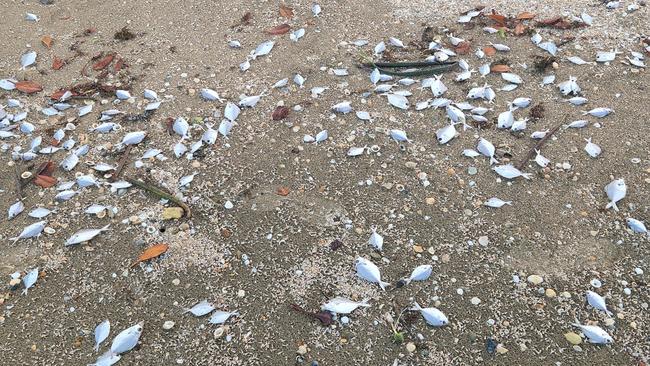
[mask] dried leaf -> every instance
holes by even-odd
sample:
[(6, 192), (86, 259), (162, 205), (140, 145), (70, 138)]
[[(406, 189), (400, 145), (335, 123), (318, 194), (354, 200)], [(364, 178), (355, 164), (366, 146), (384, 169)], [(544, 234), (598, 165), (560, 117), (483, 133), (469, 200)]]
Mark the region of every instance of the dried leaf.
[(289, 7), (288, 6), (284, 4), (280, 4), (279, 12), (281, 16), (288, 19), (292, 19), (294, 15), (293, 8)]
[(252, 19), (252, 13), (248, 12), (246, 12), (242, 17), (240, 21), (242, 25), (248, 25)]
[(506, 21), (506, 17), (497, 13), (493, 11), (493, 13), (492, 14), (488, 14), (487, 17), (491, 19), (497, 23), (502, 26), (505, 26)]
[(471, 45), (470, 42), (466, 41), (463, 41), (456, 46), (455, 51), (457, 54), (462, 55), (469, 53), (471, 49)]
[(167, 251), (169, 246), (167, 244), (159, 243), (161, 244), (156, 244), (146, 249), (137, 259), (131, 266), (132, 267), (136, 266), (139, 263), (151, 259), (155, 258), (161, 255)]
[(528, 12), (525, 11), (517, 15), (516, 19), (521, 20), (528, 20), (533, 19), (536, 15), (536, 14)]
[(59, 70), (65, 65), (65, 61), (56, 56), (54, 56), (52, 67), (53, 70)]
[(558, 17), (549, 18), (542, 20), (538, 22), (540, 24), (550, 26), (548, 25), (553, 25), (563, 20), (564, 19), (560, 16), (556, 16)]
[(278, 121), (283, 119), (287, 117), (290, 111), (288, 107), (284, 106), (279, 106), (273, 111), (272, 116), (273, 121)]
[(37, 175), (35, 179), (34, 177), (33, 183), (43, 188), (48, 188), (54, 186), (56, 183), (56, 179), (52, 177), (44, 175)]
[(498, 73), (510, 72), (511, 70), (511, 68), (507, 65), (502, 64), (498, 64), (496, 65), (492, 65), (491, 68), (491, 72)]
[(113, 60), (114, 58), (114, 54), (108, 54), (103, 58), (99, 61), (94, 64), (93, 66), (93, 70), (97, 71), (102, 70), (108, 66)]
[(31, 81), (21, 81), (16, 83), (15, 82), (16, 89), (17, 89), (22, 92), (28, 94), (39, 92), (43, 90), (42, 86), (35, 82)]
[(45, 176), (52, 177), (53, 174), (56, 167), (52, 161), (42, 162), (41, 164), (36, 172), (37, 172), (37, 175), (41, 175)]
[(283, 24), (276, 26), (267, 30), (266, 33), (270, 35), (280, 35), (289, 32), (290, 28), (291, 27), (287, 24)]
[(525, 26), (521, 23), (517, 23), (514, 30), (514, 34), (518, 36), (521, 35), (523, 35), (526, 31), (527, 27)]
[(41, 39), (42, 44), (49, 49), (51, 48), (53, 41), (52, 37), (49, 35), (44, 35)]
[(277, 189), (276, 193), (281, 196), (288, 196), (288, 195), (290, 192), (289, 188), (287, 187), (282, 186)]
[(120, 57), (119, 57), (115, 63), (114, 68), (115, 72), (119, 72), (121, 69), (125, 67), (124, 59)]
[(483, 48), (483, 52), (488, 56), (492, 56), (496, 54), (496, 52), (497, 52), (495, 48), (491, 46), (487, 46)]

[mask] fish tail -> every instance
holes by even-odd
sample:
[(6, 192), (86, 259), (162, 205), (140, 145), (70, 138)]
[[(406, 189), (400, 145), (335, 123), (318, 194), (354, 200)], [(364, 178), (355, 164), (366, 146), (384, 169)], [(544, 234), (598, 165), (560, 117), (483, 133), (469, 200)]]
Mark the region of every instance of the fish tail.
[(522, 173), (522, 177), (524, 177), (524, 178), (529, 180), (532, 179), (532, 173)]
[(367, 303), (372, 299), (368, 298), (364, 298), (361, 302), (361, 306), (365, 306), (368, 307), (371, 305)]
[(420, 311), (422, 309), (418, 302), (414, 302), (414, 306), (409, 310)]
[(617, 208), (616, 202), (612, 201), (608, 203), (605, 208), (607, 209), (612, 208), (614, 208), (615, 211), (619, 211), (618, 206)]
[(590, 113), (587, 111), (581, 111), (582, 113), (582, 115), (587, 115)]
[(613, 313), (611, 311), (607, 310), (605, 310), (606, 314), (610, 317), (614, 316), (613, 315)]
[(22, 294), (23, 295), (27, 295), (28, 291), (27, 287), (26, 289), (23, 289)]
[(493, 156), (491, 156), (490, 159), (490, 165), (494, 164), (498, 164), (500, 162)]
[(110, 225), (111, 224), (108, 224), (99, 230), (104, 231), (105, 231), (109, 229)]
[(385, 287), (390, 286), (390, 283), (381, 281), (379, 281), (379, 285), (381, 288), (381, 289), (385, 291)]
[(97, 352), (98, 352), (99, 348), (99, 344), (96, 344), (94, 347), (94, 351)]
[(12, 244), (14, 244), (21, 238), (19, 237), (12, 237), (14, 238), (10, 238), (8, 239), (13, 241)]

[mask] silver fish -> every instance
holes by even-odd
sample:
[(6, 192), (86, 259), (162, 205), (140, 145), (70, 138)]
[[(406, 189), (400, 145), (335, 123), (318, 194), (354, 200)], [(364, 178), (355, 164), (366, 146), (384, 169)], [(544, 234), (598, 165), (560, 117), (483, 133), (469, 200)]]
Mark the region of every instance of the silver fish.
[(372, 120), (369, 112), (365, 111), (356, 111), (356, 114), (357, 118), (362, 119), (360, 120), (368, 121), (372, 122)]
[(550, 162), (551, 161), (542, 155), (541, 154), (540, 150), (535, 150), (536, 154), (535, 161), (539, 166), (543, 168), (547, 167)]
[(389, 43), (393, 46), (400, 48), (405, 48), (405, 47), (404, 43), (400, 40), (394, 37), (389, 37)]
[(69, 200), (70, 199), (77, 194), (78, 194), (78, 192), (70, 190), (65, 190), (60, 192), (55, 196), (55, 200), (60, 202)]
[(606, 331), (601, 328), (597, 326), (589, 326), (580, 324), (576, 322), (571, 325), (578, 327), (589, 341), (590, 343), (599, 344), (611, 344), (614, 342), (612, 338)]
[(148, 89), (145, 89), (144, 92), (144, 98), (149, 100), (154, 101), (158, 100), (158, 96), (156, 92), (152, 90)]
[(241, 99), (240, 98), (239, 105), (241, 107), (249, 107), (251, 108), (255, 106), (259, 101), (263, 95), (261, 94), (259, 95), (251, 96), (247, 96)]
[(204, 300), (189, 308), (185, 308), (184, 311), (185, 313), (189, 313), (188, 312), (197, 317), (203, 316), (208, 314), (214, 310), (215, 309), (213, 305), (206, 300)]
[(503, 177), (507, 179), (514, 179), (518, 177), (522, 177), (526, 179), (532, 179), (532, 173), (524, 173), (522, 172), (511, 164), (507, 164), (503, 165), (496, 166), (492, 168), (496, 173)]
[(432, 307), (426, 308), (422, 308), (416, 301), (413, 308), (410, 309), (413, 311), (419, 311), (427, 323), (435, 327), (439, 327), (447, 325), (449, 321), (445, 314), (437, 308)]
[(588, 99), (583, 97), (573, 97), (571, 98), (566, 100), (566, 101), (575, 106), (579, 106), (587, 103), (588, 101)]
[(642, 221), (632, 218), (628, 218), (627, 217), (626, 222), (629, 228), (635, 233), (641, 233), (648, 234), (648, 231), (645, 225)]
[(17, 201), (17, 202), (11, 205), (8, 210), (8, 220), (11, 220), (24, 211), (25, 206), (24, 205), (22, 201)]
[(556, 56), (558, 49), (557, 45), (554, 42), (550, 41), (545, 41), (547, 42), (542, 42), (537, 45), (539, 48), (546, 51), (553, 56)]
[(596, 60), (596, 62), (604, 63), (614, 61), (616, 55), (620, 52), (616, 51), (612, 51), (608, 52), (602, 51), (597, 51)]
[(409, 108), (409, 103), (406, 97), (397, 94), (391, 93), (390, 94), (386, 94), (388, 99), (389, 104), (393, 105), (395, 107), (400, 109), (405, 110)]
[(383, 243), (384, 239), (381, 235), (377, 233), (375, 228), (371, 228), (372, 233), (368, 241), (369, 245), (378, 251), (382, 251), (383, 247)]
[(475, 150), (471, 149), (464, 149), (462, 153), (462, 155), (466, 156), (467, 157), (471, 157), (471, 158), (480, 156), (481, 154)]
[(451, 140), (458, 135), (458, 133), (455, 128), (454, 124), (450, 124), (436, 131), (436, 135), (437, 139), (440, 144), (445, 144)]
[(233, 122), (236, 120), (239, 115), (241, 111), (241, 110), (236, 104), (229, 102), (225, 105), (224, 112), (224, 117)]
[(226, 322), (230, 317), (239, 315), (239, 312), (235, 311), (229, 312), (217, 310), (215, 310), (212, 314), (209, 320), (210, 324), (222, 324)]
[(534, 139), (543, 139), (550, 130), (546, 129), (548, 130), (542, 131), (536, 131), (532, 133), (530, 137)]
[(494, 208), (500, 208), (504, 206), (505, 205), (512, 205), (512, 201), (506, 201), (502, 200), (499, 198), (495, 197), (491, 197), (491, 198), (484, 202), (483, 204), (486, 206)]
[(203, 99), (209, 101), (215, 101), (224, 102), (224, 98), (223, 100), (219, 95), (218, 92), (212, 89), (207, 88), (203, 88), (200, 90), (200, 94)]
[(513, 73), (501, 73), (501, 75), (504, 80), (514, 84), (519, 84), (523, 83), (523, 79), (518, 75)]
[(275, 42), (273, 41), (267, 41), (260, 44), (259, 44), (255, 50), (251, 52), (251, 58), (254, 60), (258, 57), (266, 55), (270, 53), (274, 46)]
[(139, 323), (126, 329), (119, 333), (113, 340), (110, 351), (114, 354), (120, 354), (128, 352), (136, 346), (141, 335), (143, 330), (143, 322)]
[(435, 97), (439, 97), (443, 95), (448, 89), (442, 81), (442, 75), (436, 75), (431, 83), (431, 84), (430, 88), (434, 96)]
[(152, 102), (147, 104), (145, 107), (145, 111), (149, 112), (155, 110), (157, 110), (160, 106), (162, 102), (158, 101), (154, 102)]
[(298, 74), (295, 74), (293, 79), (294, 83), (300, 87), (300, 88), (304, 87), (305, 79), (302, 75)]
[(184, 155), (187, 151), (187, 147), (182, 143), (182, 139), (181, 141), (174, 145), (173, 149), (174, 155), (178, 158), (179, 158)]
[(39, 221), (28, 226), (24, 228), (20, 234), (16, 237), (10, 238), (14, 243), (21, 239), (33, 238), (34, 237), (39, 237), (48, 221)]
[(411, 139), (408, 139), (406, 132), (402, 130), (394, 129), (390, 129), (389, 133), (392, 139), (398, 142), (406, 142), (411, 143)]
[(584, 149), (587, 153), (587, 154), (593, 158), (597, 157), (601, 154), (602, 150), (597, 144), (593, 143), (592, 144), (591, 138), (587, 138), (589, 139), (585, 139), (586, 143)]
[(47, 216), (52, 213), (54, 212), (50, 210), (43, 207), (39, 207), (34, 209), (28, 213), (28, 216), (39, 219), (43, 218)]
[(115, 92), (117, 99), (122, 100), (127, 100), (131, 98), (131, 96), (130, 92), (126, 90), (121, 90), (119, 89)]
[(498, 163), (497, 159), (494, 157), (495, 153), (496, 150), (494, 145), (489, 141), (483, 138), (480, 138), (477, 146), (477, 150), (482, 154), (485, 156), (490, 158), (490, 165), (495, 164), (493, 163)]
[(412, 272), (410, 276), (405, 280), (406, 284), (407, 284), (413, 281), (424, 281), (428, 279), (432, 273), (433, 268), (432, 265), (420, 265), (415, 268)]
[(572, 122), (568, 125), (566, 125), (566, 128), (582, 128), (587, 126), (588, 125), (588, 121), (584, 120), (577, 120)]
[(65, 241), (65, 246), (69, 246), (74, 245), (92, 240), (94, 238), (98, 235), (105, 231), (109, 230), (110, 224), (98, 229), (83, 229), (78, 231)]
[(136, 132), (131, 132), (126, 134), (123, 138), (120, 144), (123, 145), (135, 145), (143, 141), (146, 136), (146, 132), (142, 131), (134, 131)]
[(79, 162), (79, 158), (76, 154), (72, 153), (68, 155), (61, 161), (60, 166), (66, 171), (70, 171), (74, 169), (78, 163)]
[(209, 145), (213, 145), (215, 143), (218, 136), (218, 131), (213, 129), (212, 125), (208, 125), (208, 129), (203, 133), (201, 140), (205, 143)]
[(108, 338), (110, 331), (110, 320), (106, 320), (96, 326), (94, 332), (95, 344), (94, 348), (95, 352), (97, 352), (102, 342), (106, 340)]
[(184, 176), (179, 179), (179, 187), (183, 187), (188, 185), (192, 182), (194, 178), (198, 173), (194, 173), (189, 175)]
[(353, 110), (349, 101), (344, 101), (332, 106), (332, 108), (333, 110), (340, 113), (346, 114), (352, 111)]
[(565, 81), (557, 85), (561, 93), (566, 96), (570, 94), (577, 95), (580, 93), (581, 89), (577, 84), (577, 80), (574, 76), (570, 76), (568, 81)]
[(595, 108), (589, 111), (582, 111), (583, 115), (592, 115), (590, 116), (601, 118), (606, 116), (614, 112), (612, 109), (608, 108), (598, 107), (600, 108)]
[(381, 42), (377, 44), (374, 48), (374, 53), (375, 55), (379, 55), (383, 53), (386, 49), (386, 47), (385, 42), (381, 41)]
[(511, 49), (507, 45), (501, 44), (496, 43), (498, 44), (491, 43), (492, 47), (494, 47), (497, 51), (506, 52), (510, 51)]
[(93, 204), (91, 205), (85, 209), (84, 213), (91, 214), (95, 214), (95, 215), (106, 210), (107, 208), (108, 207), (101, 205), (97, 204)]
[(301, 28), (291, 33), (289, 37), (293, 42), (296, 42), (305, 35), (305, 29), (303, 28)]
[(610, 201), (605, 208), (608, 209), (614, 207), (615, 211), (619, 211), (617, 206), (617, 202), (621, 200), (626, 196), (627, 188), (626, 184), (624, 179), (616, 179), (610, 183), (605, 187), (605, 191)]
[(189, 124), (185, 118), (181, 117), (177, 117), (174, 121), (172, 127), (173, 131), (177, 134), (181, 136), (183, 138), (187, 138), (188, 136), (189, 128)]
[(366, 147), (352, 147), (348, 150), (347, 155), (352, 157), (355, 156), (358, 156), (364, 153), (366, 149)]
[(356, 272), (359, 277), (373, 283), (378, 283), (381, 289), (385, 291), (385, 287), (391, 284), (386, 282), (381, 281), (381, 275), (378, 267), (367, 259), (360, 257), (358, 257), (355, 262)]
[(218, 131), (221, 135), (225, 137), (229, 136), (232, 129), (234, 125), (233, 122), (230, 121), (226, 119), (223, 119), (220, 123), (219, 128), (218, 126)]
[(110, 353), (112, 352), (108, 351), (107, 352), (100, 356), (93, 364), (89, 364), (88, 366), (111, 366), (118, 362), (121, 358), (122, 357), (118, 354)]
[(507, 111), (505, 111), (499, 114), (498, 119), (497, 127), (501, 129), (507, 129), (511, 128), (514, 123), (514, 118), (513, 111), (514, 110), (510, 109)]
[(24, 288), (21, 294), (26, 295), (29, 289), (37, 282), (39, 273), (39, 268), (37, 267), (30, 271), (24, 276), (22, 280), (24, 287)]
[(328, 139), (328, 131), (326, 130), (321, 130), (315, 137), (314, 143), (319, 143), (324, 141)]
[(318, 4), (314, 4), (311, 9), (314, 16), (314, 17), (318, 17), (322, 11), (322, 9), (320, 5)]
[(368, 303), (369, 299), (365, 299), (360, 302), (353, 301), (349, 299), (342, 297), (337, 297), (330, 300), (321, 306), (321, 310), (330, 312), (334, 314), (350, 314), (355, 310), (360, 307), (367, 307), (371, 306)]
[(606, 303), (604, 298), (595, 292), (587, 290), (586, 294), (586, 298), (589, 305), (596, 309), (605, 312), (609, 317), (613, 316), (612, 312), (607, 309)]
[(22, 55), (20, 60), (21, 66), (21, 70), (25, 70), (28, 67), (32, 65), (36, 62), (37, 54), (36, 52), (32, 50), (27, 52)]
[(579, 65), (591, 64), (591, 62), (588, 62), (577, 56), (569, 56), (571, 57), (567, 57), (567, 60), (574, 64)]

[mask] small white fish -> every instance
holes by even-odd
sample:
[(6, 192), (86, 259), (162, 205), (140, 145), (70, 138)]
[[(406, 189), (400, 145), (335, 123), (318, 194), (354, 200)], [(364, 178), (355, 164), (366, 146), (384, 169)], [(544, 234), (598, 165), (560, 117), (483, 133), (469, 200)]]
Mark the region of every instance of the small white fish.
[(89, 364), (88, 366), (111, 366), (118, 362), (121, 358), (121, 356), (117, 354), (112, 353), (108, 350), (107, 352), (101, 355), (93, 364)]
[(69, 190), (74, 186), (75, 182), (73, 181), (69, 181), (65, 182), (61, 182), (56, 186), (56, 190), (59, 191), (65, 191)]
[(596, 60), (596, 62), (603, 63), (614, 61), (614, 60), (616, 56), (619, 52), (615, 51), (606, 52), (604, 51), (597, 51)]
[(311, 9), (314, 16), (314, 17), (318, 17), (322, 11), (322, 9), (320, 5), (318, 4), (314, 4)]
[(475, 150), (471, 149), (464, 149), (462, 153), (462, 155), (466, 156), (467, 157), (471, 157), (471, 158), (480, 156), (481, 154)]
[(304, 28), (301, 28), (297, 30), (292, 32), (289, 36), (291, 41), (296, 42), (305, 35), (305, 31), (306, 32)]
[(525, 119), (522, 119), (514, 121), (510, 129), (510, 130), (514, 132), (526, 130), (528, 118), (523, 118)]
[(458, 135), (458, 133), (456, 129), (454, 124), (450, 124), (436, 131), (436, 136), (439, 143), (440, 144), (445, 144), (451, 140)]
[(456, 37), (451, 34), (447, 36), (450, 43), (454, 46), (458, 46), (461, 43), (465, 41), (464, 39)]
[(102, 162), (98, 163), (93, 166), (93, 170), (101, 172), (105, 172), (117, 169), (115, 167), (106, 163), (100, 163)]
[(477, 146), (477, 150), (482, 154), (485, 156), (490, 158), (490, 165), (497, 163), (498, 163), (498, 160), (494, 157), (495, 153), (496, 150), (494, 145), (489, 141), (483, 138), (480, 138)]
[(400, 48), (405, 48), (405, 46), (402, 41), (397, 38), (393, 37), (389, 37), (389, 43), (393, 46)]
[(267, 41), (258, 45), (256, 49), (255, 50), (251, 52), (251, 57), (254, 61), (257, 57), (266, 55), (270, 53), (274, 46), (275, 42), (273, 41)]
[(409, 310), (415, 311), (419, 311), (427, 323), (432, 326), (437, 327), (445, 326), (449, 323), (448, 319), (444, 313), (438, 309), (433, 307), (426, 308), (422, 308), (416, 301), (414, 307)]
[(337, 104), (336, 104), (331, 108), (336, 112), (346, 114), (352, 111), (352, 109), (351, 105), (349, 101), (344, 101)]
[(351, 147), (347, 152), (347, 156), (352, 156), (350, 157), (358, 156), (364, 153), (366, 149), (366, 147)]
[(110, 352), (114, 354), (120, 354), (128, 352), (136, 346), (142, 333), (143, 329), (143, 321), (137, 324), (126, 329), (121, 332), (114, 338), (110, 348)]
[(246, 107), (253, 108), (260, 101), (263, 94), (259, 94), (261, 95), (247, 96), (241, 98), (238, 104), (241, 107)]
[(23, 212), (25, 207), (22, 201), (17, 201), (17, 202), (11, 205), (8, 210), (8, 220), (10, 220), (14, 218), (18, 215)]
[(302, 75), (296, 73), (293, 79), (294, 83), (300, 87), (301, 88), (303, 88), (304, 87), (305, 79)]
[(36, 15), (32, 13), (26, 13), (25, 18), (28, 21), (36, 22), (39, 21), (40, 18)]
[(484, 202), (484, 205), (489, 207), (496, 208), (500, 208), (504, 206), (505, 205), (512, 205), (512, 201), (506, 201), (502, 200), (499, 198), (495, 197), (491, 197), (491, 198)]
[(241, 109), (235, 104), (231, 102), (228, 102), (225, 107), (224, 110), (224, 117), (233, 122), (236, 120), (239, 115), (241, 111)]
[(415, 268), (412, 272), (409, 278), (405, 279), (405, 284), (408, 284), (413, 281), (424, 281), (428, 279), (432, 273), (433, 268), (432, 265), (420, 265)]
[(96, 204), (92, 204), (91, 206), (87, 207), (85, 211), (84, 212), (88, 214), (95, 214), (95, 215), (106, 210), (108, 208), (107, 207), (102, 205)]
[(148, 112), (153, 111), (158, 109), (162, 103), (163, 102), (157, 101), (156, 102), (152, 102), (147, 104), (145, 107), (145, 111)]
[(489, 73), (490, 75), (491, 69), (490, 64), (486, 64), (488, 63), (481, 65), (479, 68), (479, 74), (482, 76), (487, 76)]
[(172, 127), (173, 131), (177, 134), (184, 138), (188, 137), (189, 125), (189, 124), (185, 118), (181, 117), (177, 117), (174, 121)]
[(539, 166), (543, 168), (547, 167), (550, 162), (550, 160), (543, 156), (539, 150), (535, 150), (536, 154), (535, 161)]
[(546, 51), (553, 56), (556, 56), (558, 49), (557, 45), (553, 42), (552, 41), (548, 41), (546, 42), (542, 42), (537, 45), (539, 48)]
[(65, 241), (65, 246), (74, 245), (92, 240), (94, 238), (98, 235), (105, 231), (109, 230), (110, 224), (98, 229), (83, 229), (78, 231)]
[(32, 50), (27, 52), (22, 55), (20, 60), (21, 66), (21, 70), (25, 70), (28, 67), (32, 65), (36, 62), (37, 54), (36, 52)]
[(590, 26), (593, 24), (593, 18), (588, 14), (584, 12), (581, 15), (581, 20), (586, 24)]
[(501, 129), (508, 129), (512, 127), (514, 123), (514, 118), (513, 111), (514, 110), (510, 109), (507, 111), (505, 111), (499, 114), (498, 119), (497, 127)]
[(339, 68), (335, 69), (332, 69), (333, 74), (336, 76), (345, 76), (349, 75), (349, 72), (347, 68)]
[(381, 289), (385, 291), (385, 287), (391, 284), (386, 282), (381, 281), (381, 276), (379, 268), (375, 264), (364, 258), (358, 257), (355, 262), (355, 265), (358, 278), (359, 277), (373, 283), (378, 283)]
[(249, 59), (247, 58), (244, 62), (240, 63), (239, 66), (240, 71), (244, 72), (250, 69), (251, 65)]
[(587, 103), (588, 101), (588, 99), (583, 97), (573, 97), (571, 98), (566, 100), (566, 101), (575, 106), (579, 106)]
[(532, 100), (531, 98), (520, 97), (515, 99), (509, 104), (512, 106), (514, 106), (520, 108), (525, 108), (529, 106)]
[(209, 320), (210, 324), (222, 324), (226, 322), (230, 317), (234, 316), (238, 316), (240, 314), (236, 311), (230, 312), (215, 310), (212, 314)]
[(194, 173), (189, 175), (184, 176), (179, 179), (179, 187), (183, 187), (188, 185), (192, 182), (194, 178), (198, 173)]
[(356, 111), (356, 117), (362, 120), (372, 122), (371, 116), (369, 112), (365, 111)]
[(78, 194), (78, 192), (70, 190), (65, 190), (59, 193), (54, 197), (56, 201), (63, 202), (61, 201), (66, 201), (70, 199), (77, 194)]
[(123, 138), (120, 144), (123, 145), (135, 145), (143, 141), (146, 136), (146, 132), (142, 131), (134, 131), (136, 132), (131, 132), (126, 134)]
[(492, 47), (494, 47), (497, 51), (506, 52), (510, 51), (511, 49), (507, 45), (501, 44), (496, 43), (498, 44), (491, 43)]
[(448, 89), (442, 81), (442, 75), (436, 75), (431, 83), (430, 88), (434, 96), (435, 97), (439, 97), (443, 95)]
[(588, 125), (588, 121), (584, 120), (577, 120), (572, 122), (568, 125), (566, 125), (566, 128), (582, 128), (587, 126)]
[(561, 93), (566, 96), (570, 94), (577, 95), (580, 93), (581, 89), (577, 84), (577, 80), (574, 76), (570, 76), (568, 80), (558, 84), (558, 87)]
[(208, 314), (214, 310), (215, 309), (213, 305), (207, 300), (203, 300), (193, 306), (193, 307), (189, 308), (185, 308), (184, 311), (185, 313), (189, 313), (188, 312), (197, 317), (203, 316)]
[(8, 240), (13, 240), (14, 243), (21, 239), (26, 239), (35, 237), (39, 237), (48, 221), (40, 221), (27, 226), (24, 228), (20, 234), (16, 237), (11, 238)]
[(541, 86), (549, 85), (554, 83), (556, 76), (552, 74), (551, 75), (547, 75), (543, 77), (542, 81)]
[(178, 158), (179, 158), (184, 155), (187, 151), (187, 147), (182, 143), (182, 139), (181, 141), (174, 145), (173, 149), (174, 155)]
[(626, 56), (626, 58), (630, 64), (636, 67), (641, 68), (646, 68), (646, 66), (642, 59), (636, 57), (632, 58)]
[(43, 218), (47, 216), (52, 213), (54, 212), (50, 210), (43, 207), (39, 207), (34, 209), (28, 213), (28, 216), (39, 219)]
[(403, 78), (399, 80), (398, 79), (398, 84), (406, 86), (409, 86), (414, 84), (418, 82), (419, 81), (414, 79), (408, 78)]
[(114, 183), (109, 183), (111, 192), (114, 193), (122, 189), (126, 189), (131, 187), (133, 185), (132, 184), (126, 181), (122, 180), (121, 181), (113, 182)]
[(383, 53), (386, 49), (386, 46), (384, 41), (379, 42), (374, 48), (374, 53), (375, 55), (379, 55)]
[(580, 324), (576, 322), (571, 325), (578, 327), (589, 341), (590, 343), (597, 344), (611, 344), (614, 342), (612, 338), (606, 331), (601, 328), (597, 326), (589, 326)]
[(412, 142), (407, 136), (406, 132), (402, 130), (396, 129), (391, 129), (389, 132), (391, 138), (397, 142), (406, 142), (410, 143)]
[(350, 314), (355, 310), (360, 307), (367, 307), (371, 306), (368, 303), (369, 299), (365, 299), (360, 302), (353, 301), (347, 298), (341, 297), (337, 297), (330, 300), (321, 306), (321, 310), (330, 312), (336, 314)]
[(523, 79), (518, 75), (513, 73), (509, 73), (505, 72), (507, 73), (501, 73), (501, 75), (504, 80), (509, 82), (513, 84), (519, 84), (523, 83)]
[(314, 141), (315, 143), (319, 143), (324, 141), (328, 139), (328, 131), (326, 130), (322, 130), (316, 135)]
[(24, 288), (21, 294), (26, 295), (29, 289), (37, 282), (39, 273), (39, 268), (37, 267), (28, 272), (23, 278), (22, 280), (24, 287)]
[(588, 62), (577, 56), (569, 56), (571, 57), (567, 57), (567, 60), (574, 64), (578, 65), (593, 64), (590, 62)]
[(359, 39), (354, 41), (350, 42), (355, 46), (360, 47), (367, 45), (369, 42), (366, 40), (362, 39)]
[(148, 89), (145, 89), (144, 92), (144, 98), (152, 101), (156, 101), (158, 100), (158, 96), (156, 92), (152, 90)]
[(61, 161), (60, 166), (66, 171), (70, 171), (74, 169), (78, 163), (79, 162), (79, 158), (76, 154), (72, 153), (68, 155)]
[(219, 128), (218, 126), (218, 131), (221, 135), (225, 137), (229, 136), (232, 129), (234, 125), (233, 122), (232, 122), (227, 119), (223, 119), (220, 123)]
[(224, 102), (224, 99), (221, 98), (217, 91), (207, 88), (203, 88), (200, 90), (200, 94), (203, 99), (207, 101), (215, 101)]
[(372, 227), (371, 230), (372, 232), (368, 242), (370, 246), (379, 251), (383, 251), (383, 244), (384, 240), (382, 236), (376, 232), (376, 228)]
[(507, 179), (514, 179), (520, 177), (527, 179), (532, 179), (532, 173), (524, 173), (522, 172), (511, 164), (502, 165), (496, 166), (492, 168), (497, 174)]
[(287, 77), (276, 82), (271, 88), (274, 89), (282, 88), (286, 86), (287, 86), (288, 82), (289, 79)]
[(94, 332), (95, 344), (94, 349), (96, 353), (99, 349), (101, 343), (107, 339), (110, 333), (110, 322), (109, 320), (105, 320), (96, 326)]
[(605, 208), (608, 209), (612, 207), (617, 211), (619, 210), (616, 203), (626, 197), (627, 187), (624, 179), (616, 179), (605, 186), (605, 191), (610, 201)]
[(388, 94), (386, 94), (388, 99), (389, 104), (393, 105), (395, 107), (400, 109), (405, 110), (409, 108), (409, 104), (408, 99), (404, 96), (392, 93)]
[(583, 115), (592, 115), (590, 116), (601, 118), (606, 116), (615, 111), (611, 110), (613, 109), (600, 107), (599, 108), (595, 108), (589, 111), (582, 111)]
[(593, 158), (597, 157), (601, 154), (602, 150), (597, 144), (593, 143), (592, 144), (591, 138), (587, 138), (589, 139), (585, 139), (586, 143), (584, 149), (587, 153), (587, 154)]
[(121, 90), (117, 89), (115, 93), (117, 98), (120, 100), (127, 100), (131, 98), (130, 92), (126, 90)]
[(594, 308), (601, 311), (605, 312), (609, 317), (613, 316), (612, 312), (607, 309), (606, 303), (604, 298), (595, 292), (587, 290), (586, 294), (587, 302)]
[(642, 221), (632, 218), (628, 218), (627, 217), (626, 222), (629, 228), (635, 233), (643, 233), (647, 235), (648, 231), (645, 225)]
[(322, 93), (328, 89), (330, 88), (326, 87), (314, 87), (310, 90), (311, 94), (311, 97), (314, 98), (318, 98)]
[(531, 42), (536, 45), (539, 45), (542, 41), (543, 40), (541, 35), (538, 33), (536, 33), (531, 36)]

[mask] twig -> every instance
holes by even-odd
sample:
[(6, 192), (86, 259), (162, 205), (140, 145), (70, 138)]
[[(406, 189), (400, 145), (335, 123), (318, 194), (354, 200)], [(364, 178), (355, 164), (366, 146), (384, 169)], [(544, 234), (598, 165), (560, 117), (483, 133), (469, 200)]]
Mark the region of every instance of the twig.
[(136, 179), (130, 178), (125, 178), (125, 180), (134, 185), (153, 194), (170, 201), (174, 203), (183, 209), (186, 218), (191, 218), (191, 211), (189, 206), (183, 202), (172, 195), (158, 188)]
[(119, 161), (116, 169), (114, 174), (112, 175), (111, 180), (112, 182), (116, 181), (119, 177), (128, 159), (131, 150), (133, 146), (134, 145), (127, 145), (127, 146), (124, 151), (122, 156)]
[(523, 160), (518, 164), (517, 169), (522, 170), (526, 163), (532, 158), (535, 153), (536, 150), (540, 150), (541, 146), (564, 124), (564, 122), (559, 124), (550, 131), (531, 149)]
[(408, 61), (404, 62), (374, 62), (370, 61), (372, 62), (368, 62), (361, 64), (366, 67), (391, 68), (421, 67), (435, 66), (446, 65), (452, 65), (456, 63), (452, 61), (442, 62), (434, 62), (418, 61), (412, 62)]

